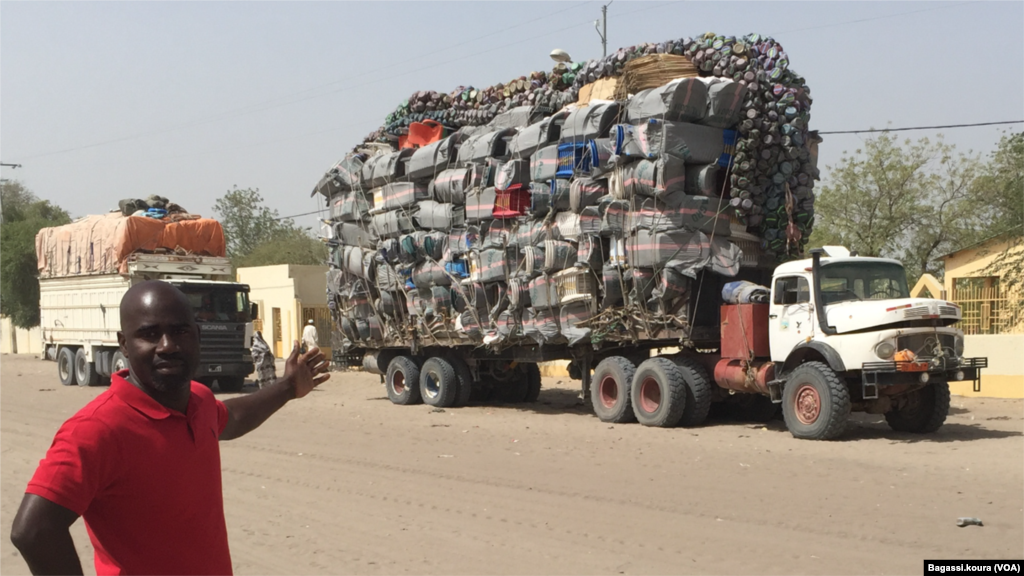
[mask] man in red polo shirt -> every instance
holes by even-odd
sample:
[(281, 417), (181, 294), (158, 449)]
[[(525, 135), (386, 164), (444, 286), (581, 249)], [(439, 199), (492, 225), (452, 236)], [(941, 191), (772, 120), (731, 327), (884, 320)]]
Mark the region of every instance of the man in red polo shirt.
[(286, 363), (284, 378), (257, 392), (220, 403), (204, 385), (191, 381), (199, 360), (199, 334), (187, 298), (172, 285), (154, 280), (131, 287), (121, 301), (119, 344), (131, 367), (112, 376), (110, 388), (83, 408), (62, 426), (29, 484), (14, 522), (11, 538), (34, 574), (82, 574), (82, 569), (68, 528), (82, 516), (95, 550), (97, 574), (230, 574), (232, 569), (224, 517), (218, 440), (234, 439), (253, 430), (288, 401), (305, 395), (329, 377), (327, 361), (316, 347), (300, 356), (297, 343)]

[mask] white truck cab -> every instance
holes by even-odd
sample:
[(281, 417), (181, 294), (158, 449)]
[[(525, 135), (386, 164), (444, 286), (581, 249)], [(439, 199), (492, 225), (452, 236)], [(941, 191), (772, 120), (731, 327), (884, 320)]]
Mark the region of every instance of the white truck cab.
[(843, 247), (827, 247), (812, 251), (813, 258), (781, 264), (773, 273), (769, 311), (769, 336), (771, 360), (775, 365), (777, 378), (772, 384), (773, 400), (781, 401), (787, 425), (796, 437), (827, 439), (840, 434), (852, 409), (884, 414), (891, 427), (899, 431), (932, 432), (942, 425), (949, 408), (948, 380), (973, 380), (977, 389), (980, 369), (987, 366), (987, 358), (963, 358), (964, 343), (962, 331), (952, 326), (961, 319), (961, 310), (954, 302), (910, 297), (904, 268), (897, 260), (854, 256)]

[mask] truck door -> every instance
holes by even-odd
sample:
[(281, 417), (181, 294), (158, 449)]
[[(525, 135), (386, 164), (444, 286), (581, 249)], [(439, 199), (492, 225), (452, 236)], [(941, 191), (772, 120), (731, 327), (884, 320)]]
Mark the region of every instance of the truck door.
[(808, 281), (804, 276), (781, 276), (774, 280), (771, 303), (769, 311), (769, 336), (772, 361), (783, 362), (794, 347), (811, 336), (813, 332), (813, 314), (810, 304), (810, 290)]

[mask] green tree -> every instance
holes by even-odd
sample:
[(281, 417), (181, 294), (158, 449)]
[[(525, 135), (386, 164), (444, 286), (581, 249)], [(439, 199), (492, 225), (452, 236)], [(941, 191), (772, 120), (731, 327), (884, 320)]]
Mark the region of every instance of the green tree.
[(982, 274), (999, 277), (1002, 285), (1011, 289), (1009, 293), (1017, 297), (1009, 304), (1011, 317), (1024, 318), (1024, 299), (1021, 291), (1024, 286), (1024, 250), (1019, 248), (1024, 241), (1024, 131), (1010, 134), (1004, 134), (983, 173), (976, 183), (977, 194), (991, 199), (987, 216), (992, 222), (992, 236), (1004, 234), (1010, 235), (1011, 248), (998, 255)]
[(818, 219), (812, 241), (813, 246), (841, 244), (863, 255), (896, 258), (905, 264), (911, 284), (924, 273), (942, 276), (942, 264), (937, 257), (976, 242), (992, 228), (984, 210), (979, 210), (979, 199), (975, 184), (984, 166), (978, 157), (957, 152), (954, 146), (944, 143), (941, 136), (934, 142), (927, 138), (899, 143), (892, 133), (883, 133), (877, 137), (865, 141), (863, 149), (857, 149), (852, 155), (845, 152), (836, 167), (829, 166), (829, 176), (818, 197), (815, 207)]
[(264, 200), (257, 189), (242, 189), (234, 188), (215, 201), (214, 209), (224, 229), (228, 255), (234, 267), (257, 266), (279, 264), (324, 264), (327, 258), (327, 247), (311, 234), (309, 230), (296, 226), (292, 220), (280, 218), (279, 212), (264, 205)]
[(37, 261), (35, 249), (35, 237), (40, 229), (70, 223), (68, 212), (46, 200), (40, 200), (18, 181), (8, 181), (0, 185), (0, 202), (2, 206), (2, 223), (0, 227), (0, 314), (9, 317), (16, 327), (29, 328), (39, 325), (39, 285), (37, 275)]

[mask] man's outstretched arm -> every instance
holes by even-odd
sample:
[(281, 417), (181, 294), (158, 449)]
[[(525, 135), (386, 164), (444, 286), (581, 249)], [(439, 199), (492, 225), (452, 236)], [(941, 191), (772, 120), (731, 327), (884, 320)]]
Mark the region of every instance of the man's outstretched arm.
[(36, 575), (47, 574), (59, 574), (76, 575), (83, 574), (81, 563), (69, 530), (70, 526), (79, 518), (78, 514), (43, 497), (33, 494), (26, 494), (20, 506), (13, 523), (11, 537), (12, 542), (25, 559), (31, 572)]
[(307, 395), (314, 388), (329, 378), (329, 365), (318, 348), (313, 348), (300, 356), (298, 342), (294, 342), (294, 347), (286, 362), (284, 376), (271, 385), (251, 394), (227, 400), (223, 403), (228, 413), (228, 422), (220, 436), (220, 440), (228, 440), (240, 437), (258, 427), (268, 418), (290, 400)]

